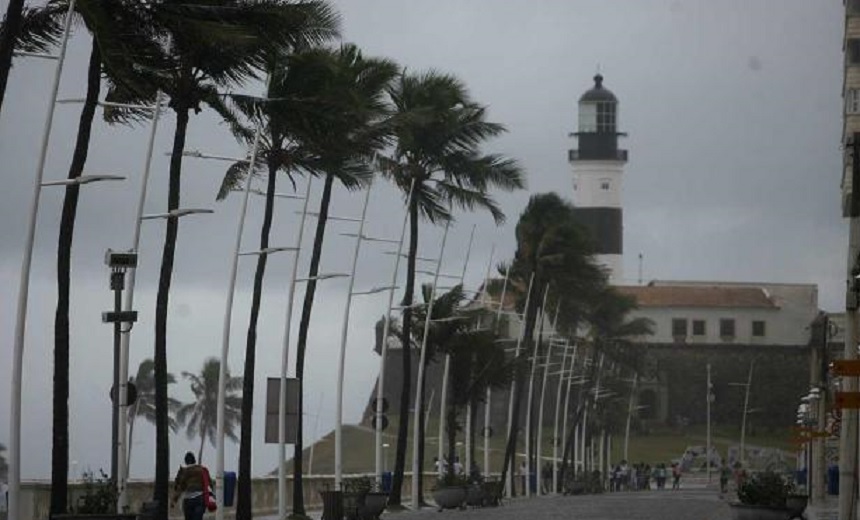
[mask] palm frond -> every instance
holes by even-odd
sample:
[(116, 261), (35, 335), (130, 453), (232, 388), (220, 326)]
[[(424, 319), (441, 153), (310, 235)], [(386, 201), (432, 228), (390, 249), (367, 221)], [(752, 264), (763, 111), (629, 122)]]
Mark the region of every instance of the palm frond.
[[(59, 44), (63, 33), (64, 20), (68, 9), (68, 2), (55, 0), (42, 7), (31, 7), (25, 6), (22, 11), (22, 20), (20, 30), (15, 44), (17, 49), (25, 52), (46, 53)], [(5, 21), (0, 26), (0, 38), (5, 30)]]

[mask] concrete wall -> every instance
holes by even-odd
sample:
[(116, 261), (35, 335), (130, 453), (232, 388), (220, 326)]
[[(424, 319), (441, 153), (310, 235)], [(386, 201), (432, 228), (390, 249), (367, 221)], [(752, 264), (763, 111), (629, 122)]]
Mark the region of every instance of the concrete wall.
[[(45, 520), (49, 517), (50, 491), (50, 483), (29, 481), (22, 483), (21, 511), (22, 515), (20, 520)], [(276, 514), (278, 496), (277, 487), (278, 477), (253, 478), (252, 491), (252, 501), (255, 515), (265, 515)], [(304, 499), (307, 510), (322, 510), (322, 505), (319, 492), (326, 489), (334, 489), (334, 475), (316, 475), (303, 477)], [(151, 481), (130, 481), (128, 485), (130, 511), (138, 511), (144, 502), (151, 500), (153, 484)], [(78, 497), (83, 494), (83, 483), (70, 483), (70, 503), (75, 503)], [(407, 473), (404, 478), (403, 492), (402, 496), (409, 497), (411, 493), (412, 475)], [(183, 519), (181, 508), (171, 509), (170, 519)], [(292, 478), (287, 478), (288, 504), (292, 505)], [(425, 494), (429, 492), (431, 486), (426, 485), (435, 475), (425, 472)], [(225, 508), (225, 518), (234, 519), (235, 507)], [(344, 475), (345, 478), (372, 475)]]

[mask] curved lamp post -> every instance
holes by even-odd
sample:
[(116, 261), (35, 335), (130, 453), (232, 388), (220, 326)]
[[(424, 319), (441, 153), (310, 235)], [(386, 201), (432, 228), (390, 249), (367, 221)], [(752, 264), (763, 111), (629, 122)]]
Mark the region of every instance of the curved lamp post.
[(420, 350), (414, 411), (413, 446), (413, 458), (412, 462), (413, 480), (411, 494), (413, 509), (417, 510), (420, 506), (420, 498), (418, 494), (417, 478), (420, 478), (419, 471), (419, 442), (420, 434), (418, 426), (421, 412), (421, 395), (423, 391), (423, 384), (424, 368), (426, 360), (426, 347), (431, 317), (435, 299), (437, 285), (440, 274), (445, 247), (450, 226), (450, 222), (446, 222), (445, 228), (435, 267), (435, 272), (425, 318), (422, 340)]
[(20, 517), (20, 475), (21, 441), (22, 377), (26, 329), (26, 323), (30, 275), (39, 205), (46, 159), (60, 79), (65, 58), (72, 17), (76, 1), (70, 0), (63, 27), (63, 32), (59, 52), (56, 56), (36, 53), (16, 53), (17, 55), (51, 59), (56, 61), (50, 97), (50, 103), (45, 119), (36, 174), (34, 181), (25, 238), (24, 255), (20, 273), (13, 347), (13, 354), (10, 399), (10, 423), (8, 489), (8, 509), (9, 517), (15, 519)]

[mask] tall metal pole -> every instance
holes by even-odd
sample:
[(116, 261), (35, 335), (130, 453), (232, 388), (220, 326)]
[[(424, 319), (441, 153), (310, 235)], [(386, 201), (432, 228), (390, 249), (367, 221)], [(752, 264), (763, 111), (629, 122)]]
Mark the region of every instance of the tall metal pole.
[(745, 462), (745, 438), (747, 417), (751, 384), (753, 374), (754, 360), (751, 361), (745, 393), (741, 431), (740, 448), (740, 459), (742, 466)]
[(559, 374), (556, 395), (554, 420), (553, 441), (553, 478), (552, 485), (553, 493), (558, 492), (558, 451), (560, 439), (559, 436), (559, 419), (561, 407), (563, 382), (564, 383), (566, 377), (571, 377), (566, 373), (566, 368), (569, 350), (570, 350), (568, 341), (564, 340), (563, 349), (564, 349), (561, 368)]
[(423, 391), (423, 385), (424, 369), (426, 361), (426, 347), (431, 319), (442, 262), (449, 229), (451, 222), (446, 222), (435, 270), (429, 301), (427, 307), (420, 351), (415, 400), (414, 411), (414, 424), (412, 444), (413, 448), (412, 473), (413, 477), (411, 496), (413, 508), (417, 510), (420, 506), (420, 498), (418, 494), (417, 478), (420, 478), (419, 471), (420, 464), (419, 457), (419, 440), (421, 436), (418, 427), (420, 423), (421, 403), (421, 395)]
[[(543, 452), (542, 445), (544, 420), (544, 402), (545, 398), (553, 344), (555, 340), (558, 315), (561, 306), (560, 301), (556, 308), (553, 320), (551, 326), (551, 330), (547, 344), (546, 359), (544, 365), (544, 370), (539, 401), (537, 432), (536, 453), (537, 466), (536, 471), (539, 475), (542, 470), (541, 460)], [(537, 493), (539, 496), (543, 494), (543, 488), (539, 484)]]
[(14, 337), (11, 386), (8, 488), (8, 516), (12, 519), (20, 519), (20, 481), (21, 439), (22, 378), (30, 275), (41, 190), (57, 95), (65, 57), (75, 0), (70, 0), (64, 23), (64, 27), (50, 94), (50, 104), (46, 114), (30, 205), (19, 284)]
[[(448, 385), (450, 370), (451, 358), (450, 354), (446, 353), (445, 357), (440, 395), (437, 456), (439, 461), (444, 460), (445, 446), (444, 442), (447, 417)], [(463, 284), (471, 252), (474, 237), (475, 227), (474, 225), (471, 231), (463, 267), (459, 281), (461, 286)], [(448, 461), (453, 464), (454, 461)], [(467, 470), (470, 467), (466, 466)]]
[[(575, 368), (578, 345), (576, 342), (573, 346), (573, 350), (571, 362), (569, 370), (570, 376), (567, 380), (567, 386), (565, 391), (565, 395), (562, 424), (562, 434), (561, 438), (566, 443), (567, 438), (570, 397), (572, 382)], [(574, 440), (573, 466), (575, 472), (576, 454), (578, 450), (578, 438)]]
[[(126, 483), (128, 479), (130, 462), (130, 448), (127, 437), (128, 393), (128, 380), (131, 328), (127, 327), (123, 332), (121, 340), (120, 357), (119, 392), (120, 405), (118, 431), (119, 444), (117, 448), (119, 455), (119, 461), (117, 487), (118, 495), (117, 511), (124, 511), (128, 505)], [(161, 103), (164, 95), (159, 91), (156, 96), (146, 153), (133, 228), (132, 251), (138, 252), (141, 232), (142, 219), (146, 201), (156, 134), (161, 111)], [(126, 288), (123, 310), (131, 311), (133, 307), (136, 278), (136, 268), (132, 268), (127, 271)]]
[[(111, 478), (115, 483), (119, 478), (118, 458), (122, 458), (118, 450), (119, 446), (118, 428), (120, 398), (119, 394), (120, 374), (120, 355), (122, 336), (122, 322), (116, 321), (113, 325), (113, 380), (111, 390), (111, 407), (112, 411), (111, 430)], [(119, 313), (122, 309), (122, 293), (124, 286), (124, 274), (121, 269), (113, 269), (110, 278), (110, 287), (114, 294), (114, 311)]]
[(631, 392), (628, 403), (628, 411), (625, 429), (624, 450), (624, 460), (629, 461), (629, 445), (631, 422), (636, 394), (638, 379), (638, 371), (634, 376), (632, 384)]
[(527, 395), (526, 412), (526, 429), (525, 433), (526, 441), (526, 452), (527, 480), (525, 494), (527, 497), (531, 495), (531, 476), (534, 472), (534, 468), (532, 464), (533, 455), (531, 445), (531, 421), (532, 405), (534, 389), (534, 382), (538, 360), (538, 348), (541, 342), (541, 336), (542, 326), (544, 319), (549, 286), (545, 286), (541, 306), (538, 318), (538, 326), (536, 326), (537, 333), (534, 336), (534, 346), (532, 352), (532, 361)]
[(308, 210), (312, 181), (309, 177), (304, 196), (302, 213), (296, 237), (294, 262), (293, 260), (288, 288), (287, 304), (285, 314), (285, 325), (282, 344), (282, 354), (279, 391), (278, 426), (278, 520), (286, 520), (287, 515), (286, 494), (286, 426), (287, 381), (292, 314), (300, 253)]
[[(507, 428), (506, 430), (507, 434), (506, 439), (510, 439), (512, 434), (513, 414), (517, 383), (517, 377), (514, 377), (511, 383), (509, 399)], [(507, 490), (509, 496), (513, 495), (514, 487), (514, 473), (516, 469), (516, 446), (514, 446), (511, 463), (511, 470), (508, 474), (508, 482), (506, 482)], [(515, 350), (514, 358), (519, 358), (525, 334), (526, 325), (525, 322), (525, 316), (526, 312), (524, 312), (521, 321), (521, 326)], [(530, 276), (526, 297), (524, 311), (528, 310), (533, 287), (534, 277), (534, 272)]]
[[(858, 317), (858, 254), (860, 250), (860, 193), (860, 170), (860, 133), (855, 132), (846, 147), (851, 149), (852, 188), (849, 227), (846, 279), (846, 326), (843, 359), (856, 360), (858, 356)], [(839, 520), (855, 520), (857, 516), (857, 482), (856, 478), (858, 449), (858, 414), (856, 409), (842, 409), (841, 431), (839, 448)], [(847, 392), (856, 392), (858, 388), (858, 379), (854, 377), (843, 377), (840, 390)]]
[(383, 407), (385, 371), (388, 349), (388, 340), (390, 332), (391, 313), (394, 302), (395, 293), (402, 254), (403, 245), (405, 240), (407, 226), (409, 221), (409, 212), (414, 188), (415, 180), (411, 182), (409, 193), (406, 200), (404, 214), (399, 241), (395, 256), (395, 262), (388, 297), (388, 303), (384, 320), (382, 342), (380, 353), (380, 367), (377, 381), (375, 415), (376, 419), (375, 438), (375, 469), (377, 490), (381, 490), (384, 459), (382, 436), (382, 423), (384, 415)]
[(232, 312), (242, 238), (246, 216), (250, 188), (262, 133), (262, 125), (258, 124), (256, 130), (246, 177), (244, 190), (234, 242), (228, 284), (228, 289), (225, 306), (225, 312), (222, 329), (222, 346), (220, 362), (216, 422), (217, 429), (216, 438), (216, 468), (215, 481), (217, 506), (216, 515), (216, 520), (224, 520), (224, 469), (226, 388)]
[(350, 309), (354, 287), (355, 277), (366, 219), (366, 215), (372, 187), (367, 189), (362, 210), (361, 217), (354, 248), (342, 325), (338, 363), (337, 382), (335, 437), (335, 490), (342, 491), (342, 451), (343, 445), (342, 433), (343, 411), (343, 382), (345, 375), (345, 361)]
[[(483, 442), (484, 450), (484, 465), (483, 470), (486, 476), (490, 474), (490, 461), (489, 434), (491, 426), (492, 396), (492, 389), (488, 386), (486, 393), (484, 409), (484, 438)], [(495, 325), (497, 334), (498, 333), (503, 310), (510, 270), (510, 263), (506, 269), (505, 276), (503, 282), (502, 290), (496, 314), (496, 318)]]
[(707, 425), (706, 432), (706, 471), (708, 483), (711, 483), (711, 452), (712, 448), (711, 427), (711, 408), (712, 394), (711, 371), (711, 365), (709, 362), (706, 366), (707, 372), (707, 380), (706, 384), (707, 388), (706, 403)]

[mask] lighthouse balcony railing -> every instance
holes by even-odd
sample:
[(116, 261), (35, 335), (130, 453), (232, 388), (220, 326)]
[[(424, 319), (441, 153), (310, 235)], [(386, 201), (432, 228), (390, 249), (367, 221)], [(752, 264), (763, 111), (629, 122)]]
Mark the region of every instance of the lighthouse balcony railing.
[(569, 161), (584, 160), (609, 160), (628, 161), (628, 150), (618, 150), (610, 151), (606, 150), (596, 151), (589, 151), (583, 152), (582, 150), (574, 149), (569, 149)]

